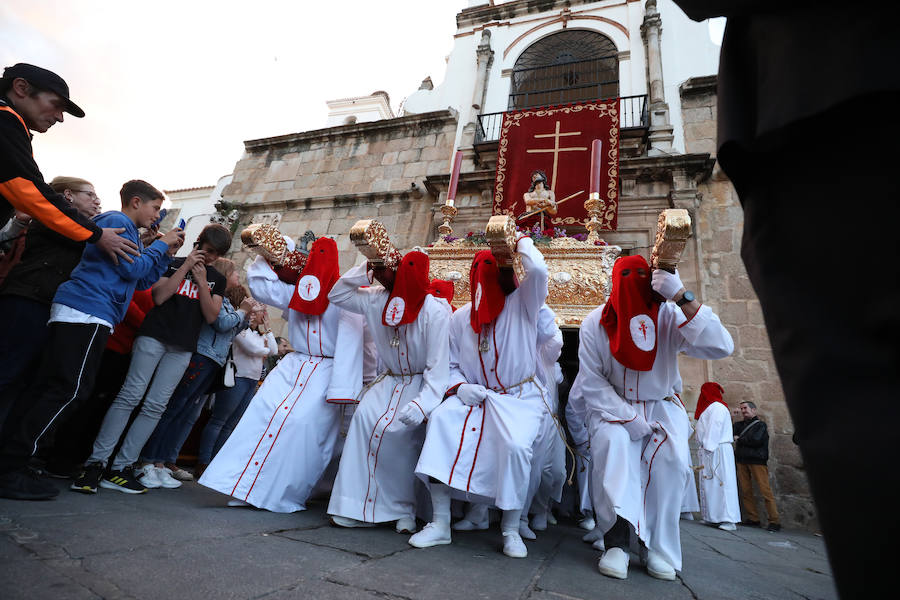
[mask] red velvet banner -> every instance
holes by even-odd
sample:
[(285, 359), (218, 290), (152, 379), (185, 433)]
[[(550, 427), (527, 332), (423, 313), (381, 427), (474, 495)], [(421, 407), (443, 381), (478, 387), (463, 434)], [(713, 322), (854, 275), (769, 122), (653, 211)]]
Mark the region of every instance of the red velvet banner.
[(548, 194), (533, 182), (541, 178), (537, 171), (542, 172), (557, 205), (556, 215), (545, 212), (545, 226), (584, 225), (588, 217), (583, 203), (588, 199), (591, 165), (591, 146), (594, 139), (602, 141), (600, 193), (602, 230), (617, 229), (619, 129), (618, 99), (597, 102), (508, 112), (503, 115), (499, 145), (492, 214), (512, 215), (520, 226), (530, 226), (541, 220), (536, 210), (547, 205)]

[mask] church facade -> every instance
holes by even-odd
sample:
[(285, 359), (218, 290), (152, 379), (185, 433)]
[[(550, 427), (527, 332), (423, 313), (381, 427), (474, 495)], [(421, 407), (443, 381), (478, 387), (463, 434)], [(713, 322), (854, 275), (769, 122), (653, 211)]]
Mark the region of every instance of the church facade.
[[(451, 160), (457, 150), (464, 155), (455, 204), (458, 213), (451, 224), (455, 235), (483, 230), (491, 214), (502, 112), (509, 110), (612, 98), (620, 105), (618, 230), (601, 232), (606, 242), (620, 246), (624, 253), (649, 255), (660, 210), (683, 207), (691, 213), (694, 230), (679, 269), (686, 286), (719, 314), (735, 340), (735, 355), (720, 361), (681, 360), (685, 404), (692, 410), (703, 381), (721, 382), (732, 410), (743, 400), (755, 401), (770, 430), (770, 470), (782, 520), (787, 526), (817, 527), (799, 452), (791, 441), (792, 427), (771, 355), (759, 305), (739, 258), (742, 214), (734, 189), (717, 165), (715, 156), (717, 47), (710, 39), (707, 24), (690, 22), (670, 0), (518, 0), (486, 3), (475, 0), (457, 16), (457, 30), (444, 81), (435, 87), (429, 78), (402, 103), (398, 116), (372, 117), (373, 105), (385, 106), (386, 93), (335, 102), (341, 113), (327, 128), (249, 141), (222, 194), (221, 211), (237, 231), (254, 221), (276, 224), (283, 233), (298, 238), (307, 230), (336, 238), (343, 271), (360, 258), (349, 238), (350, 227), (360, 218), (379, 218), (398, 248), (424, 247), (436, 240), (450, 180)], [(240, 264), (253, 260), (236, 238), (233, 258)], [(575, 330), (566, 333), (570, 355), (577, 340)], [(370, 111), (355, 119), (353, 106)]]

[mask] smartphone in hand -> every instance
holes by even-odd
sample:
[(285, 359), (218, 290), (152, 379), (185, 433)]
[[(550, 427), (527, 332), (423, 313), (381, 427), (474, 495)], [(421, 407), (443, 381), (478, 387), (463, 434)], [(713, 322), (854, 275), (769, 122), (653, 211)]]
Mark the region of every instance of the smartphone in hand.
[(178, 228), (182, 230), (184, 230), (186, 223), (184, 219), (180, 219), (177, 225)]

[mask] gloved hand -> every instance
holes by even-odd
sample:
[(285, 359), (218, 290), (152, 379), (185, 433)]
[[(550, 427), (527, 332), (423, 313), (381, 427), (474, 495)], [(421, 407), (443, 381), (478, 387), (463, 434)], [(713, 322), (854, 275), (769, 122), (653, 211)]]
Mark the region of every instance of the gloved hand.
[(684, 287), (677, 270), (673, 274), (661, 269), (657, 269), (652, 271), (651, 285), (652, 289), (662, 295), (666, 300), (670, 300)]
[(487, 396), (487, 390), (483, 386), (476, 384), (461, 384), (458, 388), (456, 393), (461, 402), (469, 406), (478, 406), (482, 404)]
[(423, 412), (416, 403), (410, 402), (397, 413), (398, 420), (404, 425), (409, 428), (413, 428), (419, 425), (424, 421), (425, 417)]
[(652, 433), (653, 429), (651, 427), (641, 414), (637, 414), (633, 420), (622, 423), (628, 432), (631, 440), (634, 441), (638, 440)]

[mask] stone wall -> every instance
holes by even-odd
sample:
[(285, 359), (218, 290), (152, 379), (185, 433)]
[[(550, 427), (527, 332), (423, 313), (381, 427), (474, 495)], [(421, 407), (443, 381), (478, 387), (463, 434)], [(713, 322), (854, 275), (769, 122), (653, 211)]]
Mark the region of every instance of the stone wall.
[[(792, 442), (793, 428), (774, 363), (759, 302), (751, 285), (740, 257), (743, 215), (737, 195), (730, 181), (716, 162), (709, 177), (698, 183), (697, 190), (701, 199), (696, 210), (696, 242), (699, 249), (702, 298), (710, 300), (734, 339), (735, 351), (731, 358), (709, 362), (709, 378), (723, 384), (726, 400), (735, 418), (739, 420), (738, 404), (746, 399), (756, 403), (760, 418), (768, 424), (770, 438), (770, 478), (783, 523), (790, 527), (802, 527), (815, 530), (818, 526), (799, 450)], [(687, 152), (716, 154), (716, 77), (689, 78), (680, 88)], [(760, 501), (761, 515), (765, 514)]]

